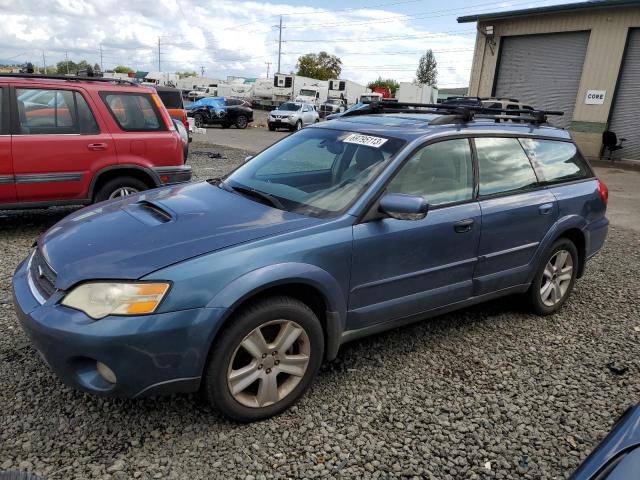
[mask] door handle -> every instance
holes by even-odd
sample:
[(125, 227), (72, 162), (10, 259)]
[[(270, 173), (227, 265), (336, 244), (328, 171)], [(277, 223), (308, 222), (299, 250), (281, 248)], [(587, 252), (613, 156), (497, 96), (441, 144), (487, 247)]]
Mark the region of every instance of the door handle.
[(90, 150), (95, 151), (106, 150), (107, 148), (107, 144), (105, 143), (90, 143), (92, 144), (88, 144), (87, 147)]
[(472, 229), (474, 223), (474, 219), (465, 219), (454, 223), (454, 228), (455, 232), (459, 233), (463, 233), (468, 232)]
[(545, 204), (541, 205), (538, 207), (540, 215), (547, 215), (552, 212), (553, 207), (553, 203), (547, 203)]

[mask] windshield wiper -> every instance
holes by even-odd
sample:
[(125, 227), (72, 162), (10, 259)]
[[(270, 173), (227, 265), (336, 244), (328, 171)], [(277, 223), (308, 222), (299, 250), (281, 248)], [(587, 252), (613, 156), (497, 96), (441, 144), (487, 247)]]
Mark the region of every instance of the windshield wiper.
[(234, 186), (228, 185), (223, 181), (219, 184), (226, 190), (235, 191), (240, 193), (246, 196), (249, 196), (261, 200), (269, 205), (281, 210), (286, 210), (282, 203), (274, 196), (264, 192), (246, 187), (240, 186)]

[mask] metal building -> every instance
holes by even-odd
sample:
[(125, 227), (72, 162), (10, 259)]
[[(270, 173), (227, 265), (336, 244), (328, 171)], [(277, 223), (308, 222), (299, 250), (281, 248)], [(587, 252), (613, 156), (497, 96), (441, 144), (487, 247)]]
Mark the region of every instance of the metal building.
[(640, 129), (637, 111), (640, 106), (640, 0), (595, 0), (584, 2), (503, 12), (458, 17), (458, 23), (477, 22), (478, 30), (468, 95), (481, 97), (494, 96), (515, 98), (539, 108), (562, 110), (566, 113), (562, 119), (554, 119), (550, 122), (569, 129), (586, 157), (599, 158), (603, 153), (602, 132), (609, 130), (626, 139), (623, 148), (613, 153), (614, 158), (640, 160)]

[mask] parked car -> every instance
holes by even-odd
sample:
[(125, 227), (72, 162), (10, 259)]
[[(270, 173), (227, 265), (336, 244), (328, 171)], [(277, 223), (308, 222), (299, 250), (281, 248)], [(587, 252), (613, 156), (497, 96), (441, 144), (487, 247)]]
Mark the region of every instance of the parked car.
[(20, 323), (47, 363), (68, 385), (98, 395), (138, 396), (201, 389), (212, 405), (234, 420), (250, 421), (275, 415), (292, 405), (307, 391), (323, 360), (335, 360), (341, 343), (509, 294), (523, 294), (537, 315), (554, 314), (565, 304), (588, 259), (600, 250), (607, 234), (607, 186), (597, 178), (566, 131), (531, 122), (526, 125), (464, 115), (455, 108), (444, 114), (412, 110), (392, 114), (350, 115), (306, 128), (263, 150), (225, 178), (158, 189), (74, 212), (42, 235), (27, 258), (18, 266), (13, 278), (14, 304)]
[(181, 136), (186, 137), (183, 148), (185, 161), (188, 157), (189, 144), (191, 141), (189, 134), (189, 123), (183, 101), (181, 90), (176, 88), (160, 86), (154, 86), (157, 92), (159, 97), (172, 118), (178, 121), (184, 128), (177, 127)]
[(187, 99), (192, 101), (196, 101), (204, 98), (213, 97), (217, 96), (217, 86), (197, 86), (192, 90), (187, 93)]
[(270, 111), (268, 119), (268, 130), (274, 131), (280, 128), (285, 128), (292, 131), (299, 130), (306, 126), (319, 122), (319, 115), (312, 104), (299, 102), (285, 102), (279, 106), (276, 110)]
[(253, 122), (253, 110), (250, 103), (244, 100), (219, 97), (210, 97), (195, 102), (187, 107), (187, 115), (194, 118), (196, 127), (200, 128), (209, 125), (218, 124), (225, 128), (235, 125), (239, 129), (245, 129), (250, 122)]
[(325, 117), (330, 114), (344, 112), (347, 108), (345, 100), (333, 98), (328, 100), (324, 103), (320, 105), (319, 109), (319, 113), (320, 117)]
[(636, 405), (627, 409), (618, 420), (611, 431), (572, 475), (570, 480), (628, 480), (637, 478), (640, 471), (640, 405)]
[(36, 208), (54, 205), (83, 205), (156, 187), (191, 180), (191, 167), (185, 164), (185, 144), (188, 140), (180, 122), (174, 122), (154, 89), (114, 79), (82, 77), (33, 76), (22, 74), (1, 74), (0, 79), (0, 209), (14, 208)]

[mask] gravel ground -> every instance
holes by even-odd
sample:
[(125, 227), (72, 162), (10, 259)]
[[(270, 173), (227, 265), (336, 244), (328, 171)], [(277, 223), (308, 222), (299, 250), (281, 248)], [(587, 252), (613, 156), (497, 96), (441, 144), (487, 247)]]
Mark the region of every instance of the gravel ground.
[[(97, 398), (65, 388), (44, 366), (17, 325), (11, 302), (11, 274), (37, 235), (67, 213), (68, 209), (49, 210), (0, 215), (0, 468), (26, 468), (50, 479), (199, 478), (459, 478), (566, 478), (605, 435), (624, 408), (640, 399), (640, 322), (638, 306), (640, 302), (640, 241), (632, 231), (612, 227), (605, 250), (592, 261), (566, 307), (557, 316), (541, 318), (523, 312), (517, 297), (494, 302), (358, 341), (343, 347), (336, 362), (325, 365), (311, 390), (296, 407), (278, 417), (250, 425), (237, 425), (223, 419), (193, 394), (130, 401)], [(222, 160), (196, 154), (191, 161), (200, 179), (222, 174), (243, 159), (247, 152), (225, 149), (209, 149), (223, 154)], [(627, 374), (615, 375), (605, 366), (612, 360), (629, 367)]]

